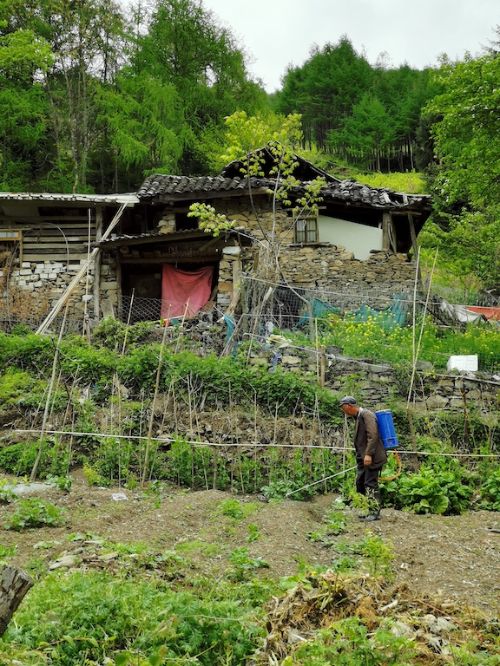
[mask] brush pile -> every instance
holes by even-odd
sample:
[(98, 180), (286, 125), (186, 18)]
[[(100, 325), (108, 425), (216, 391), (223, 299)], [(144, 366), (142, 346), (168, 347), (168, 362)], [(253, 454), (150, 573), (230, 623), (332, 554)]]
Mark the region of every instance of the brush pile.
[[(362, 663), (403, 665), (409, 663), (427, 665), (462, 663), (454, 660), (457, 655), (474, 650), (475, 656), (484, 655), (484, 661), (469, 662), (480, 664), (494, 664), (499, 631), (499, 622), (488, 622), (475, 611), (445, 602), (416, 597), (406, 586), (390, 586), (383, 579), (365, 575), (346, 577), (331, 571), (312, 574), (280, 598), (275, 597), (268, 606), (267, 635), (263, 645), (250, 663), (254, 666), (282, 665), (293, 666), (327, 663), (353, 664), (366, 650), (371, 651), (370, 659)], [(341, 658), (332, 662), (317, 660), (321, 655)]]

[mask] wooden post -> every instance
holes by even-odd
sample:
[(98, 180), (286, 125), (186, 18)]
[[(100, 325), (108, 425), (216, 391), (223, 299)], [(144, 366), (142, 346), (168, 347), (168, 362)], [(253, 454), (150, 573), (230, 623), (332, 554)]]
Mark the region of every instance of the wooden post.
[(390, 238), (391, 214), (388, 212), (384, 212), (382, 221), (383, 237), (383, 250), (390, 250)]
[[(418, 249), (417, 238), (412, 214), (408, 214), (408, 219), (412, 246), (415, 258), (419, 257), (418, 256)], [(421, 286), (423, 285), (421, 271), (419, 266), (417, 263), (417, 274), (418, 282)]]
[(0, 576), (0, 637), (4, 634), (11, 618), (26, 594), (33, 585), (32, 580), (23, 571), (7, 565), (3, 570)]
[[(94, 270), (93, 292), (94, 308), (94, 316), (97, 322), (100, 320), (100, 284), (101, 262), (101, 255), (100, 253), (96, 255)], [(96, 206), (96, 217), (95, 221), (96, 225), (96, 242), (100, 241), (102, 237), (103, 223), (103, 211), (101, 206)]]
[(327, 361), (325, 350), (325, 346), (319, 346), (320, 360), (320, 373), (319, 382), (321, 387), (325, 387), (325, 377), (326, 373)]
[(394, 254), (397, 254), (397, 229), (395, 221), (394, 216), (391, 215), (391, 219), (389, 231), (389, 235), (392, 249), (393, 249)]

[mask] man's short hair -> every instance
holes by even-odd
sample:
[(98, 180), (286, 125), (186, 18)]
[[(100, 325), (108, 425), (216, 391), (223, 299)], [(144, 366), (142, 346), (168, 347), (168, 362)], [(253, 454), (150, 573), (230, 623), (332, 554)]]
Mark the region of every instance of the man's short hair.
[(352, 396), (344, 396), (339, 402), (339, 406), (346, 405), (357, 405), (357, 403), (356, 399)]

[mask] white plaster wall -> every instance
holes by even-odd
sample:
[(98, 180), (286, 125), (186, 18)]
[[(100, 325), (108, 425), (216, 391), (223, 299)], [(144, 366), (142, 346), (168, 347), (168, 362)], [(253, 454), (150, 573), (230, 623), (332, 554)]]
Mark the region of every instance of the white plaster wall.
[(356, 259), (365, 260), (370, 256), (370, 250), (383, 250), (382, 240), (383, 234), (382, 229), (360, 224), (337, 218), (320, 215), (318, 219), (319, 242), (329, 242), (333, 244), (342, 246), (353, 253)]

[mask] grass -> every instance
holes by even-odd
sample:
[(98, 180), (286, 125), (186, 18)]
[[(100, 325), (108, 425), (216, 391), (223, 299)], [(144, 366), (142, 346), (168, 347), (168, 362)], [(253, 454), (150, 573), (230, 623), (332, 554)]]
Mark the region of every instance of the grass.
[(419, 173), (414, 171), (412, 172), (399, 172), (383, 173), (379, 172), (361, 173), (355, 174), (355, 179), (372, 187), (377, 188), (386, 188), (394, 191), (403, 192), (411, 194), (421, 194), (426, 192), (426, 186), (423, 176)]

